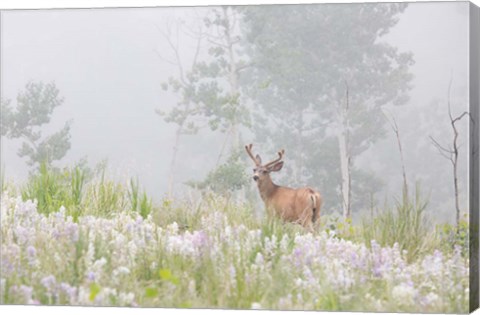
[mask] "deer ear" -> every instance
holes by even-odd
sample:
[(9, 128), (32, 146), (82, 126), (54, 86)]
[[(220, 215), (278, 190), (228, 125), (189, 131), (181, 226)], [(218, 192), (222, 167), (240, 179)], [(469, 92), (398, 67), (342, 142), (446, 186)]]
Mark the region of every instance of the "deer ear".
[(262, 160), (260, 156), (257, 154), (255, 158), (258, 164), (261, 165), (262, 164)]
[(276, 172), (281, 170), (283, 166), (284, 162), (282, 161), (276, 163), (268, 169), (270, 170), (268, 171), (271, 171)]

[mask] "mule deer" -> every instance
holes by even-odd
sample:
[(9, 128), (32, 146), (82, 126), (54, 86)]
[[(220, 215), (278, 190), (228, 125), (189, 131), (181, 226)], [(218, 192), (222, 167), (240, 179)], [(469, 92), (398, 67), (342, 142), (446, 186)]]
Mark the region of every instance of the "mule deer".
[(284, 163), (282, 160), (284, 154), (284, 150), (278, 151), (278, 158), (266, 164), (262, 165), (262, 159), (258, 154), (254, 157), (252, 150), (252, 144), (245, 146), (248, 154), (255, 164), (253, 171), (253, 178), (257, 184), (261, 197), (265, 204), (268, 215), (276, 215), (285, 221), (298, 223), (305, 227), (312, 229), (314, 224), (319, 219), (322, 200), (321, 195), (316, 191), (309, 187), (305, 187), (296, 189), (280, 186), (273, 183), (270, 176), (270, 172), (277, 172), (281, 170)]

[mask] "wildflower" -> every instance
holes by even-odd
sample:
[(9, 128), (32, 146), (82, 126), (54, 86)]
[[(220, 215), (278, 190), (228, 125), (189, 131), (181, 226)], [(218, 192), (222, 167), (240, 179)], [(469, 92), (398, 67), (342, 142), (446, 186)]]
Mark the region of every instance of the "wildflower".
[(28, 263), (30, 266), (34, 266), (37, 265), (38, 261), (36, 258), (36, 251), (35, 247), (30, 245), (29, 247), (28, 245), (26, 252), (27, 250), (27, 257)]
[(167, 234), (174, 235), (176, 235), (178, 233), (179, 227), (178, 229), (178, 224), (175, 222), (173, 222), (173, 223), (167, 226)]
[(54, 275), (50, 275), (41, 279), (41, 283), (49, 292), (53, 291), (54, 288), (56, 284), (56, 279)]
[(297, 303), (301, 305), (304, 303), (303, 300), (303, 295), (300, 293), (298, 293), (296, 299), (297, 299)]
[(297, 268), (303, 265), (303, 252), (301, 248), (295, 248), (293, 254), (294, 252), (295, 264), (295, 265)]
[(136, 257), (137, 251), (138, 253), (138, 248), (137, 244), (133, 241), (129, 241), (127, 245), (128, 251), (128, 255), (131, 257)]
[(277, 248), (277, 239), (275, 235), (272, 235), (271, 239), (267, 237), (265, 237), (264, 242), (265, 246), (265, 250), (267, 254), (272, 256), (276, 254), (275, 253)]
[(117, 290), (113, 288), (106, 287), (101, 289), (100, 293), (97, 294), (93, 302), (97, 305), (109, 306), (112, 299), (110, 298), (118, 296), (117, 295)]
[[(371, 288), (378, 280), (389, 292), (366, 289), (361, 307), (367, 311), (396, 311), (392, 306), (408, 309), (419, 307), (426, 311), (456, 311), (455, 306), (468, 304), (468, 257), (462, 256), (460, 248), (451, 251), (437, 251), (408, 263), (398, 243), (386, 248), (373, 240), (371, 247), (335, 237), (324, 232), (314, 235), (309, 233), (285, 234), (278, 240), (275, 235), (266, 237), (259, 228), (251, 230), (243, 225), (233, 226), (223, 213), (212, 213), (201, 217), (202, 230), (180, 232), (176, 223), (160, 228), (149, 219), (142, 219), (123, 212), (110, 219), (81, 215), (76, 223), (62, 209), (59, 215), (46, 216), (37, 212), (36, 203), (31, 201), (24, 202), (19, 198), (2, 198), (0, 219), (2, 240), (0, 262), (2, 268), (0, 290), (10, 290), (12, 302), (35, 304), (35, 294), (50, 297), (49, 302), (82, 305), (136, 305), (134, 292), (139, 292), (131, 275), (134, 269), (148, 268), (156, 274), (163, 259), (180, 263), (203, 262), (202, 256), (212, 262), (227, 296), (235, 292), (238, 278), (248, 287), (269, 285), (274, 276), (287, 276), (284, 283), (292, 286), (288, 290), (294, 294), (270, 300), (268, 307), (285, 309), (300, 308), (307, 309), (314, 308), (327, 290), (339, 291), (339, 302), (348, 304), (358, 293), (357, 288)], [(60, 267), (77, 255), (84, 278), (76, 288), (66, 282), (56, 283), (60, 279), (64, 279), (65, 268), (59, 268), (50, 275), (38, 275), (41, 270), (32, 268), (46, 257), (53, 264)], [(197, 288), (203, 284), (179, 274), (185, 280), (178, 284), (194, 301), (202, 298), (203, 291)], [(91, 283), (101, 284), (101, 288), (91, 301)], [(79, 252), (73, 244), (81, 233), (84, 242)], [(176, 290), (175, 284), (164, 280), (165, 290)], [(251, 304), (257, 309), (266, 308), (259, 301)], [(95, 261), (99, 253), (105, 256)], [(175, 260), (169, 260), (171, 254), (175, 254)], [(249, 265), (252, 255), (254, 264)]]
[(77, 292), (77, 288), (71, 286), (67, 283), (62, 282), (60, 285), (60, 291), (65, 294), (68, 298), (68, 302), (70, 305), (74, 303), (75, 303), (76, 294)]
[(189, 281), (188, 286), (188, 296), (192, 298), (196, 296), (196, 283), (193, 279)]
[(15, 237), (17, 238), (17, 243), (21, 245), (23, 245), (27, 243), (29, 239), (29, 230), (26, 228), (22, 226), (17, 226), (14, 230)]
[(125, 306), (133, 306), (135, 297), (134, 293), (129, 292), (129, 293), (120, 292), (118, 296), (118, 301), (120, 305)]
[(33, 292), (33, 288), (29, 286), (21, 285), (19, 286), (21, 287), (14, 287), (14, 291), (17, 293), (18, 291), (18, 294), (24, 303), (29, 304), (33, 304), (33, 302), (34, 302), (32, 298)]
[(439, 303), (441, 303), (441, 301), (438, 295), (432, 292), (429, 292), (426, 296), (422, 298), (421, 303), (424, 306), (436, 305)]
[(397, 301), (400, 304), (408, 305), (412, 305), (414, 302), (414, 298), (416, 294), (416, 290), (413, 286), (408, 284), (403, 283), (396, 286), (392, 289), (392, 295), (393, 299)]
[(84, 257), (86, 267), (89, 268), (93, 265), (94, 256), (95, 252), (95, 247), (92, 238), (90, 238), (90, 242), (89, 242), (86, 255)]
[(285, 310), (293, 308), (292, 307), (292, 295), (290, 294), (288, 294), (287, 297), (281, 297), (278, 302), (279, 309)]
[(6, 287), (6, 280), (5, 278), (1, 278), (0, 281), (0, 292), (4, 292)]
[(113, 271), (113, 276), (116, 277), (120, 275), (126, 275), (130, 274), (130, 269), (126, 267), (122, 266), (120, 267), (119, 267)]
[(297, 278), (295, 281), (295, 285), (300, 288), (300, 286), (301, 288), (303, 284), (303, 280), (301, 278)]
[(65, 230), (66, 234), (72, 242), (77, 242), (79, 238), (79, 232), (78, 225), (75, 223), (69, 222), (67, 225)]
[(262, 308), (261, 304), (256, 302), (254, 302), (253, 304), (252, 302), (251, 309), (256, 310), (261, 310)]
[(94, 269), (98, 270), (102, 268), (107, 262), (107, 260), (103, 257), (99, 258), (101, 259), (95, 261), (93, 267)]
[(156, 270), (158, 267), (158, 263), (155, 261), (153, 261), (150, 266), (151, 271), (152, 270)]
[(35, 257), (36, 253), (36, 251), (35, 247), (30, 245), (30, 246), (27, 247), (27, 255), (30, 257)]
[(203, 231), (194, 231), (193, 236), (192, 242), (193, 244), (196, 248), (200, 248), (207, 245), (208, 241), (208, 239), (207, 234)]
[(280, 242), (280, 248), (283, 253), (286, 253), (288, 249), (289, 238), (287, 234), (284, 234)]
[(87, 273), (87, 277), (86, 275), (88, 281), (90, 282), (94, 282), (96, 277), (95, 278), (95, 273), (92, 271), (88, 271)]
[(259, 252), (258, 252), (255, 259), (255, 264), (258, 266), (262, 266), (264, 264), (264, 260), (263, 255)]
[(229, 271), (229, 277), (230, 283), (232, 287), (236, 287), (237, 281), (236, 282), (236, 277), (237, 275), (235, 266), (231, 265), (230, 264)]

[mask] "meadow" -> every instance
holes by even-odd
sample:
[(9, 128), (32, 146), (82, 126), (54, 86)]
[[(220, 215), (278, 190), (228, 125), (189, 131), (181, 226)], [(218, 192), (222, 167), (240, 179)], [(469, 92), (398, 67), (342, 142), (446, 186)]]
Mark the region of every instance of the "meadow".
[(158, 203), (153, 202), (135, 179), (122, 183), (109, 179), (105, 171), (90, 173), (79, 167), (55, 171), (43, 166), (24, 185), (16, 185), (2, 178), (1, 209), (1, 247), (0, 304), (29, 304), (150, 307), (258, 309), (460, 313), (467, 312), (469, 292), (468, 227), (465, 220), (457, 233), (451, 225), (433, 225), (428, 219), (420, 192), (404, 198), (393, 209), (378, 209), (358, 224), (346, 222), (331, 215), (324, 215), (313, 233), (297, 225), (283, 223), (277, 219), (256, 216), (251, 202), (235, 202), (218, 195), (208, 194), (196, 199), (164, 199)]

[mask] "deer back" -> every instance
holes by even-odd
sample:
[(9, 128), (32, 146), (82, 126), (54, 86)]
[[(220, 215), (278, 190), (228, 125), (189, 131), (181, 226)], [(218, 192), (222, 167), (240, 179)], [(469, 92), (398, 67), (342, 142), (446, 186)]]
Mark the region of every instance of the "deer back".
[(296, 189), (286, 187), (278, 186), (275, 192), (270, 199), (264, 200), (267, 208), (281, 218), (287, 221), (299, 223), (303, 225), (309, 224), (310, 222), (314, 222), (318, 219), (322, 202), (322, 199), (320, 194), (311, 188), (307, 187)]

